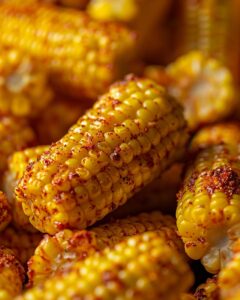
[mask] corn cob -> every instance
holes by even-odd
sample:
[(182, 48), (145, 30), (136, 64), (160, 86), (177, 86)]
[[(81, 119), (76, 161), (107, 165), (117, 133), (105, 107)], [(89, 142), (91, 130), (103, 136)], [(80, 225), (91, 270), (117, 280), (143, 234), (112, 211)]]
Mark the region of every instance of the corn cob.
[(21, 297), (16, 300), (33, 299), (46, 299), (47, 294), (52, 299), (60, 299), (60, 296), (67, 300), (70, 299), (134, 299), (138, 300), (153, 299), (161, 299), (170, 300), (179, 299), (180, 293), (186, 291), (191, 285), (193, 281), (193, 276), (185, 260), (175, 250), (168, 246), (162, 238), (152, 232), (129, 238), (116, 246), (112, 249), (107, 248), (103, 252), (95, 254), (84, 261), (76, 264), (71, 272), (64, 276), (57, 276), (46, 281), (42, 287), (37, 287), (28, 291)]
[(229, 70), (218, 61), (212, 58), (209, 58), (200, 52), (194, 51), (196, 52), (191, 52), (179, 58), (168, 66), (166, 70), (167, 74), (171, 77), (172, 82), (168, 87), (170, 94), (177, 98), (184, 106), (185, 112), (185, 116), (191, 129), (195, 129), (201, 125), (215, 122), (220, 120), (232, 113), (236, 105), (236, 99), (234, 93), (234, 85), (232, 76)]
[(222, 122), (224, 123), (220, 123), (204, 127), (201, 129), (194, 135), (192, 141), (191, 139), (190, 150), (192, 152), (197, 152), (198, 150), (206, 148), (213, 145), (221, 144), (225, 143), (226, 144), (236, 144), (240, 143), (240, 122)]
[(47, 75), (36, 66), (36, 62), (25, 55), (16, 49), (6, 48), (1, 48), (0, 51), (0, 115), (13, 115), (19, 117), (33, 116), (39, 114), (47, 104), (51, 101), (53, 94), (48, 85), (47, 79)]
[(0, 231), (2, 231), (8, 224), (11, 220), (12, 216), (11, 215), (11, 210), (7, 199), (4, 193), (0, 191)]
[(11, 296), (10, 300), (11, 299), (21, 293), (24, 279), (24, 269), (11, 250), (7, 248), (1, 246), (0, 249), (0, 299), (4, 300)]
[(219, 289), (216, 276), (212, 277), (214, 278), (208, 278), (206, 282), (198, 286), (195, 293), (194, 294), (194, 298), (197, 300), (218, 300), (219, 298)]
[(102, 96), (93, 108), (82, 117), (78, 121), (61, 140), (51, 146), (49, 150), (42, 155), (39, 161), (28, 168), (15, 191), (18, 201), (22, 202), (24, 212), (29, 217), (30, 221), (38, 230), (52, 234), (66, 228), (74, 228), (83, 229), (100, 219), (110, 212), (126, 202), (134, 193), (160, 175), (168, 165), (181, 156), (188, 137), (181, 108), (174, 99), (169, 97), (164, 89), (150, 80), (136, 78), (130, 75), (126, 80), (112, 85), (108, 93)]
[(176, 214), (178, 231), (184, 242), (186, 252), (192, 259), (200, 259), (207, 270), (212, 273), (216, 273), (225, 262), (230, 253), (229, 246), (234, 238), (239, 234), (236, 227), (240, 222), (240, 168), (240, 147), (234, 144), (230, 145), (223, 144), (208, 148), (199, 153), (195, 160), (188, 168), (185, 175), (183, 186), (178, 195), (178, 205)]
[(58, 86), (72, 94), (78, 91), (78, 96), (81, 95), (94, 98), (104, 91), (117, 75), (122, 72), (123, 61), (119, 58), (124, 56), (125, 61), (130, 57), (130, 50), (133, 46), (134, 42), (134, 34), (120, 24), (108, 23), (100, 23), (91, 19), (83, 12), (75, 10), (59, 8), (54, 6), (34, 5), (26, 5), (2, 4), (0, 8), (0, 26), (2, 29), (0, 35), (0, 44), (21, 49), (43, 64), (50, 73), (50, 77)]
[(148, 214), (144, 213), (134, 217), (116, 220), (94, 228), (88, 231), (77, 231), (65, 230), (58, 233), (54, 236), (45, 235), (43, 240), (36, 249), (34, 254), (28, 263), (29, 286), (37, 285), (43, 282), (48, 278), (56, 275), (57, 274), (66, 274), (76, 262), (83, 260), (97, 251), (100, 251), (107, 247), (112, 247), (128, 237), (134, 235), (141, 234), (147, 231), (157, 231), (160, 236), (164, 239), (169, 246), (173, 247), (183, 254), (184, 252), (182, 243), (176, 232), (175, 220), (170, 216), (165, 216), (158, 212), (153, 212)]
[(16, 151), (22, 150), (28, 147), (33, 145), (35, 142), (35, 135), (33, 131), (29, 126), (26, 120), (13, 117), (0, 117), (0, 158), (1, 156), (0, 163), (0, 172), (2, 172), (6, 169), (7, 165), (7, 160), (10, 155)]
[(42, 238), (42, 234), (38, 233), (31, 233), (12, 227), (8, 227), (3, 231), (1, 232), (0, 237), (0, 245), (4, 246), (10, 249), (14, 252), (15, 255), (24, 266), (26, 263), (34, 253), (35, 249), (38, 245), (40, 242)]

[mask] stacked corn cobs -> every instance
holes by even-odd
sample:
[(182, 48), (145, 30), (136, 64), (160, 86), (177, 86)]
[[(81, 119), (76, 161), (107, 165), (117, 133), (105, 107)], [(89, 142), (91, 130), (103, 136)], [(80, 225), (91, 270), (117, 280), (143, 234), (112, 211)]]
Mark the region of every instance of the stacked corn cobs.
[[(0, 300), (147, 300), (203, 300), (240, 299), (240, 130), (238, 92), (239, 49), (237, 43), (239, 1), (178, 1), (108, 0), (2, 0), (0, 4), (0, 255)], [(231, 35), (231, 55), (226, 53)]]

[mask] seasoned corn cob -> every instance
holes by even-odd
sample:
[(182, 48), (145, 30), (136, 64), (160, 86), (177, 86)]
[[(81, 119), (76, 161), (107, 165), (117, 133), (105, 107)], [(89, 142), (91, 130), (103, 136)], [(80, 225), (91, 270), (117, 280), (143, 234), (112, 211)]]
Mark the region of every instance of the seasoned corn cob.
[(0, 172), (2, 172), (6, 169), (7, 165), (7, 161), (8, 157), (16, 151), (22, 150), (35, 144), (35, 135), (33, 131), (29, 126), (26, 120), (13, 117), (0, 117)]
[(219, 298), (219, 288), (216, 275), (212, 278), (208, 278), (206, 282), (206, 283), (201, 284), (196, 290), (196, 291), (194, 294), (194, 298), (197, 300), (218, 300)]
[(4, 300), (11, 299), (21, 293), (24, 279), (24, 269), (11, 250), (7, 248), (0, 246), (0, 299)]
[(11, 249), (22, 264), (25, 264), (34, 253), (35, 249), (38, 245), (40, 242), (42, 238), (42, 234), (40, 233), (31, 233), (12, 227), (7, 227), (0, 235), (0, 245), (4, 246)]
[(0, 191), (0, 231), (1, 231), (8, 225), (12, 218), (11, 213), (11, 209), (7, 199), (4, 193)]
[(232, 113), (236, 105), (236, 99), (234, 93), (234, 85), (231, 72), (218, 61), (212, 58), (209, 58), (200, 52), (195, 51), (187, 54), (179, 58), (168, 66), (166, 70), (167, 74), (171, 77), (172, 81), (168, 86), (170, 94), (177, 98), (184, 106), (185, 112), (185, 116), (191, 129), (195, 129), (201, 125), (215, 122), (220, 120)]
[(77, 92), (81, 95), (94, 98), (106, 90), (108, 86), (123, 70), (123, 61), (119, 58), (124, 56), (124, 60), (130, 58), (130, 51), (134, 43), (134, 34), (120, 24), (108, 23), (100, 23), (91, 19), (83, 12), (75, 10), (59, 8), (54, 6), (34, 5), (20, 5), (2, 4), (0, 8), (0, 44), (21, 49), (43, 64), (50, 73), (50, 78), (60, 87), (72, 93)]
[(170, 300), (179, 299), (180, 293), (186, 291), (191, 285), (193, 281), (193, 276), (186, 262), (179, 253), (167, 245), (165, 241), (156, 233), (151, 232), (132, 237), (117, 245), (112, 249), (107, 248), (103, 252), (95, 254), (84, 261), (77, 263), (69, 274), (61, 276), (60, 275), (46, 281), (42, 287), (37, 287), (28, 291), (21, 297), (17, 298), (18, 300), (31, 299), (46, 299), (47, 294), (51, 299), (60, 299), (61, 295), (65, 300), (76, 299), (133, 299), (140, 300), (161, 299)]
[(49, 150), (43, 154), (37, 162), (27, 169), (16, 190), (17, 200), (22, 202), (24, 212), (29, 217), (30, 221), (38, 230), (52, 234), (66, 228), (74, 228), (83, 229), (101, 219), (110, 212), (126, 202), (134, 193), (160, 175), (167, 166), (181, 156), (188, 137), (181, 108), (174, 99), (168, 97), (165, 89), (150, 80), (128, 76), (126, 80), (112, 85), (108, 92), (82, 117), (78, 121), (61, 140), (51, 146)]
[(16, 49), (6, 48), (1, 48), (0, 51), (0, 115), (13, 115), (19, 117), (34, 116), (40, 113), (47, 105), (51, 101), (53, 94), (48, 85), (46, 72), (45, 73), (36, 67), (36, 62), (29, 58), (23, 53)]
[(224, 122), (222, 123), (216, 124), (204, 127), (201, 129), (194, 135), (192, 141), (191, 139), (190, 150), (192, 152), (196, 152), (201, 149), (203, 149), (213, 145), (221, 144), (225, 143), (226, 144), (235, 144), (240, 143), (240, 122)]
[(190, 165), (186, 172), (183, 186), (178, 195), (178, 205), (176, 214), (178, 231), (185, 244), (185, 251), (192, 259), (200, 259), (207, 270), (212, 273), (216, 273), (224, 264), (230, 253), (229, 247), (235, 237), (240, 234), (236, 226), (239, 226), (240, 218), (240, 145), (228, 145), (224, 144), (208, 148), (199, 153), (195, 160)]
[(28, 263), (29, 286), (33, 285), (37, 285), (43, 282), (48, 278), (56, 275), (69, 272), (75, 263), (93, 254), (94, 252), (102, 250), (107, 247), (112, 247), (126, 238), (133, 235), (141, 234), (147, 231), (157, 231), (160, 236), (165, 240), (168, 245), (177, 249), (179, 253), (184, 253), (182, 242), (176, 233), (175, 219), (170, 216), (165, 216), (158, 212), (153, 212), (148, 214), (144, 213), (137, 216), (124, 219), (120, 219), (94, 228), (88, 231), (77, 231), (65, 230), (58, 233), (54, 236), (45, 235), (43, 240), (36, 249), (34, 254)]

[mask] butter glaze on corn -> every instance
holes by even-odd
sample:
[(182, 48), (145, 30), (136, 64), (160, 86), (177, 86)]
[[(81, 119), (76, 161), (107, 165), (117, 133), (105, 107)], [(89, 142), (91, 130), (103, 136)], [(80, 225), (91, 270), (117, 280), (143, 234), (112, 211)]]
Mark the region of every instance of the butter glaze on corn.
[(111, 82), (123, 72), (124, 60), (128, 59), (135, 40), (135, 35), (122, 25), (113, 23), (102, 23), (92, 20), (86, 13), (71, 9), (67, 9), (51, 6), (35, 4), (23, 5), (10, 4), (1, 4), (0, 17), (0, 28), (1, 26), (0, 41), (1, 45), (8, 46), (20, 49), (39, 61), (46, 69), (50, 73), (50, 77), (56, 84), (59, 87), (70, 94), (75, 94), (84, 96), (94, 98), (105, 91)]
[(178, 203), (176, 215), (178, 231), (184, 242), (186, 252), (192, 259), (200, 259), (207, 270), (212, 273), (217, 273), (225, 263), (231, 253), (230, 248), (232, 241), (239, 235), (240, 215), (240, 158), (240, 145), (226, 145), (224, 144), (211, 147), (201, 151), (196, 158), (187, 168), (184, 181), (183, 186), (178, 195)]
[(181, 241), (176, 232), (175, 218), (167, 215), (163, 215), (159, 212), (153, 212), (151, 213), (144, 213), (130, 218), (116, 220), (97, 227), (94, 227), (88, 231), (84, 230), (80, 231), (63, 230), (53, 236), (45, 235), (43, 240), (36, 249), (34, 254), (28, 262), (28, 270), (29, 286), (40, 284), (50, 277), (61, 274), (65, 274), (70, 271), (76, 262), (83, 260), (97, 251), (100, 251), (108, 247), (112, 247), (118, 243), (129, 237), (149, 231), (156, 231), (170, 247), (174, 248), (180, 253), (184, 254), (184, 249)]
[(83, 115), (62, 139), (54, 144), (41, 156), (39, 160), (27, 169), (16, 190), (17, 200), (22, 202), (24, 212), (29, 217), (30, 221), (38, 230), (52, 234), (66, 228), (84, 229), (124, 203), (141, 188), (160, 175), (170, 164), (181, 156), (188, 137), (181, 108), (175, 100), (169, 97), (164, 88), (147, 79), (141, 79), (130, 76), (126, 80), (112, 85), (108, 92), (97, 101), (93, 108)]
[(128, 239), (117, 245), (112, 249), (107, 248), (103, 252), (97, 253), (82, 262), (77, 263), (72, 271), (64, 276), (56, 276), (46, 281), (42, 286), (31, 289), (22, 296), (18, 297), (17, 300), (34, 299), (34, 300), (50, 298), (51, 299), (59, 299), (63, 296), (65, 300), (76, 299), (90, 299), (94, 300), (101, 299), (116, 299), (157, 300), (155, 299), (175, 300), (179, 299), (180, 293), (185, 291), (193, 284), (193, 275), (189, 267), (186, 262), (179, 253), (167, 245), (163, 239), (156, 234), (152, 233), (145, 233)]

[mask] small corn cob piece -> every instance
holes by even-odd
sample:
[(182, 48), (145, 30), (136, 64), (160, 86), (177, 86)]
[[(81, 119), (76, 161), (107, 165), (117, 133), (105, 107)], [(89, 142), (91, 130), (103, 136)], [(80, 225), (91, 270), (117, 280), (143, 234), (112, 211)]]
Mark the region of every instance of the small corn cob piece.
[(41, 299), (46, 299), (47, 294), (52, 299), (59, 299), (62, 297), (67, 300), (74, 299), (122, 299), (151, 300), (156, 299), (175, 300), (179, 299), (180, 294), (188, 289), (193, 282), (193, 275), (186, 262), (179, 253), (167, 245), (165, 241), (156, 233), (151, 232), (129, 238), (117, 245), (112, 249), (107, 248), (103, 252), (97, 253), (83, 261), (76, 264), (71, 272), (64, 276), (56, 276), (46, 281), (42, 286), (31, 289), (17, 299), (18, 300), (32, 299), (36, 300)]
[(7, 166), (7, 161), (8, 157), (16, 151), (22, 150), (35, 144), (35, 135), (33, 131), (29, 126), (26, 120), (13, 117), (0, 117), (0, 172), (4, 172)]
[(223, 122), (225, 123), (221, 123), (204, 127), (197, 132), (194, 136), (191, 142), (190, 146), (190, 150), (191, 152), (195, 152), (213, 145), (221, 144), (225, 143), (226, 144), (236, 144), (240, 143), (240, 122)]
[(0, 235), (0, 245), (4, 246), (11, 249), (22, 264), (25, 265), (26, 263), (29, 259), (34, 253), (35, 249), (38, 245), (40, 242), (42, 238), (42, 234), (40, 233), (31, 233), (12, 227), (7, 227)]
[(9, 204), (7, 199), (4, 193), (0, 191), (0, 231), (1, 231), (8, 225), (12, 218), (10, 205)]
[(194, 299), (199, 300), (219, 300), (219, 288), (216, 275), (212, 278), (208, 278), (206, 282), (198, 286), (194, 294)]
[(6, 48), (1, 48), (0, 51), (0, 115), (11, 115), (19, 117), (24, 117), (35, 116), (41, 112), (51, 100), (54, 95), (48, 85), (47, 78), (47, 74), (42, 71), (35, 66), (36, 62), (29, 58), (23, 53), (16, 49)]
[(1, 246), (0, 249), (0, 299), (4, 300), (11, 296), (10, 300), (11, 299), (16, 296), (21, 293), (24, 279), (24, 269), (23, 267), (15, 256), (13, 252), (9, 249)]
[(97, 251), (100, 251), (107, 247), (112, 247), (123, 240), (130, 236), (140, 234), (149, 231), (157, 231), (160, 236), (165, 240), (168, 245), (175, 248), (179, 252), (183, 254), (184, 252), (182, 243), (176, 232), (175, 220), (172, 216), (163, 215), (159, 212), (153, 212), (148, 214), (144, 213), (134, 217), (130, 217), (125, 219), (121, 219), (104, 224), (87, 231), (84, 230), (80, 231), (65, 230), (58, 233), (54, 236), (45, 235), (43, 240), (36, 249), (34, 254), (28, 263), (29, 286), (41, 284), (43, 282), (48, 278), (56, 275), (57, 274), (66, 274), (76, 262), (83, 260)]
[(125, 202), (142, 187), (149, 183), (160, 175), (170, 164), (181, 156), (188, 138), (185, 121), (182, 114), (182, 109), (176, 101), (167, 94), (164, 88), (149, 80), (128, 76), (125, 81), (119, 82), (111, 86), (108, 92), (99, 99), (91, 110), (87, 111), (61, 140), (52, 145), (40, 158), (37, 162), (30, 166), (22, 178), (16, 190), (18, 201), (22, 202), (24, 212), (29, 217), (30, 221), (38, 230), (52, 234), (66, 228), (72, 228), (83, 229), (99, 220)]
[(39, 158), (41, 154), (49, 148), (49, 146), (36, 146), (38, 147), (28, 148), (22, 151), (15, 152), (10, 158), (9, 156), (8, 164), (8, 168), (4, 175), (3, 180), (3, 189), (6, 193), (8, 197), (9, 202), (10, 202), (14, 225), (21, 228), (31, 232), (36, 231), (36, 229), (30, 224), (29, 219), (23, 212), (22, 203), (17, 201), (15, 195), (15, 189), (19, 181), (23, 175), (28, 165), (31, 164)]
[(176, 214), (178, 231), (185, 245), (185, 251), (192, 259), (200, 259), (206, 270), (212, 273), (216, 273), (224, 264), (231, 252), (229, 248), (232, 242), (240, 233), (237, 227), (240, 223), (240, 146), (223, 144), (208, 148), (199, 153), (195, 160), (189, 166), (186, 172), (183, 186), (178, 195), (178, 205)]
[(220, 120), (232, 113), (236, 105), (236, 98), (234, 94), (234, 85), (232, 76), (229, 70), (225, 67), (217, 60), (206, 56), (200, 52), (195, 51), (187, 54), (179, 58), (168, 66), (166, 70), (168, 75), (172, 78), (172, 83), (168, 85), (169, 92), (184, 105), (185, 112), (185, 116), (191, 129), (193, 130), (203, 124), (209, 124)]
[(21, 49), (43, 64), (50, 73), (50, 78), (61, 88), (68, 91), (73, 94), (76, 92), (84, 96), (94, 98), (106, 90), (108, 86), (117, 76), (121, 75), (123, 66), (123, 61), (131, 57), (130, 52), (134, 43), (135, 35), (126, 28), (119, 24), (109, 23), (102, 23), (92, 20), (88, 15), (83, 12), (71, 9), (64, 9), (49, 5), (26, 5), (2, 4), (0, 10), (0, 25), (1, 29), (0, 38), (0, 44)]

